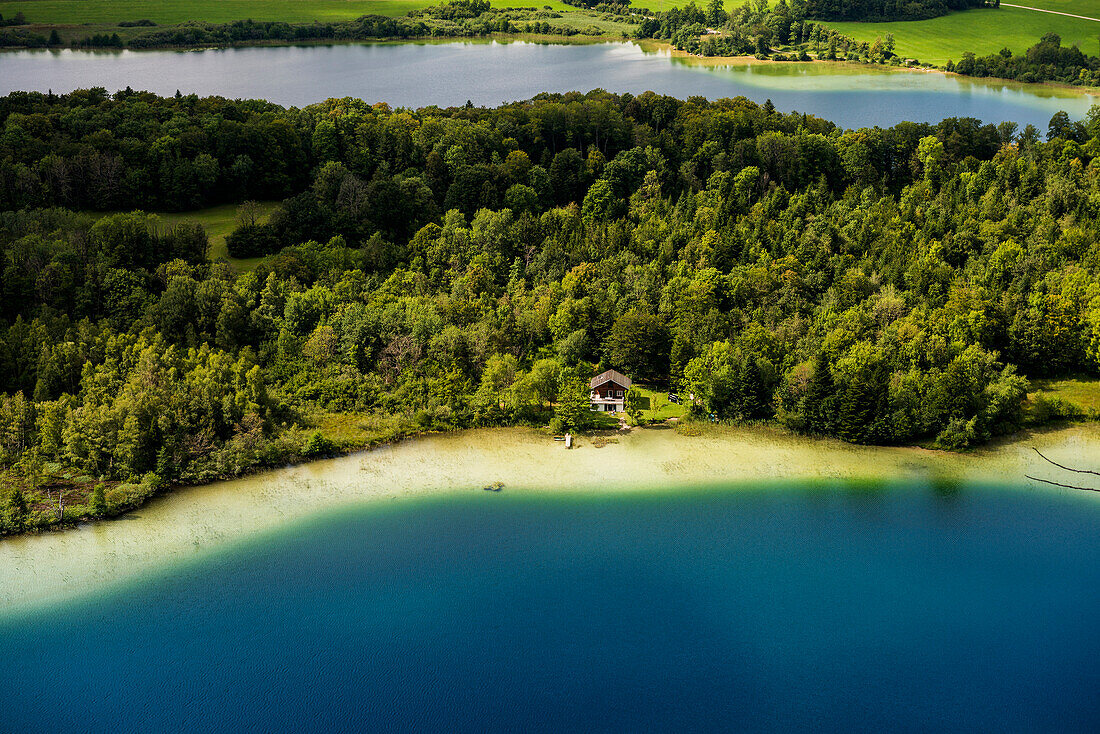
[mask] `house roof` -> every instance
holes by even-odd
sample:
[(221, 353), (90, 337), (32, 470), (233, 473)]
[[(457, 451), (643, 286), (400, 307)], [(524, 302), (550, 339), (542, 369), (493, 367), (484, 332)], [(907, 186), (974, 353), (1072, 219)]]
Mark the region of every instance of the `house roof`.
[(608, 370), (600, 374), (590, 380), (590, 389), (593, 389), (607, 382), (614, 382), (626, 388), (628, 388), (633, 384), (630, 378), (615, 370)]

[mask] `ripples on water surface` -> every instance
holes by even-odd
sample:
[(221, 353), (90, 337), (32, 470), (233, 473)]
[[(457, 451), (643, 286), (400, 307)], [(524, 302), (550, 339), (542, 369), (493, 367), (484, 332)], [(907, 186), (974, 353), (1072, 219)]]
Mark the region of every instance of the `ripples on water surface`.
[(579, 45), (455, 42), (445, 43), (264, 47), (193, 51), (96, 52), (86, 51), (20, 51), (0, 54), (0, 94), (14, 90), (67, 91), (79, 87), (103, 86), (112, 91), (129, 86), (168, 95), (175, 92), (224, 95), (233, 98), (264, 98), (280, 104), (301, 106), (332, 97), (350, 96), (409, 107), (463, 105), (466, 101), (489, 106), (529, 98), (538, 93), (598, 89), (637, 93), (650, 90), (682, 98), (698, 95), (714, 98), (743, 95), (760, 102), (770, 97), (779, 109), (808, 112), (849, 127), (894, 124), (902, 120), (935, 121), (952, 116), (972, 116), (991, 122), (1006, 120), (1035, 124), (1044, 130), (1052, 114), (1062, 108), (1078, 119), (1085, 115), (1094, 97), (1050, 88), (986, 83), (931, 73), (892, 72), (875, 67), (797, 63), (721, 66), (644, 51), (632, 42)]
[(0, 693), (4, 698), (3, 728), (10, 731), (413, 730), (462, 731), (732, 731), (1096, 731), (1100, 718), (1100, 545), (1098, 504), (1076, 494), (942, 484), (788, 484), (761, 489), (720, 489), (616, 495), (479, 492), (350, 508), (282, 529), (73, 603), (0, 620)]

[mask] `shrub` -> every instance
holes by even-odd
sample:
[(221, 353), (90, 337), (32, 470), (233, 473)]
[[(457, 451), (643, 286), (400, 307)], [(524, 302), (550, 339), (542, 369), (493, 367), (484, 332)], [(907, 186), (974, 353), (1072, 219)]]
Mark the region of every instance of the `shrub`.
[(1060, 420), (1072, 420), (1084, 417), (1085, 413), (1082, 408), (1071, 402), (1059, 397), (1047, 395), (1040, 390), (1031, 401), (1029, 420), (1033, 423), (1038, 424)]
[(153, 477), (155, 481), (128, 482), (117, 485), (105, 493), (106, 515), (116, 515), (139, 506), (155, 493), (159, 483), (159, 478), (149, 472), (146, 477)]
[(307, 439), (302, 450), (302, 455), (306, 457), (316, 457), (323, 456), (330, 453), (335, 449), (335, 445), (319, 431), (314, 431)]
[(266, 224), (246, 224), (239, 227), (227, 236), (226, 241), (228, 254), (235, 258), (245, 258), (265, 255), (277, 252), (280, 248), (280, 244), (272, 227)]
[(935, 445), (939, 448), (951, 450), (961, 450), (970, 446), (981, 438), (977, 429), (977, 419), (973, 418), (968, 421), (954, 417), (935, 439)]
[(88, 507), (89, 513), (94, 517), (103, 517), (107, 512), (107, 507), (105, 495), (105, 488), (103, 484), (99, 482), (93, 490)]

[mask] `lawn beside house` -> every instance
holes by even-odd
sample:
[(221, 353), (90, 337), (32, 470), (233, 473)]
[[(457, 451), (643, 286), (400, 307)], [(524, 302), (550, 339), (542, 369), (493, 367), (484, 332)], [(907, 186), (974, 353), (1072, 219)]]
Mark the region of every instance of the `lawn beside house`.
[(641, 422), (644, 423), (665, 421), (671, 418), (680, 418), (687, 414), (687, 409), (682, 405), (669, 402), (667, 398), (668, 393), (666, 389), (658, 389), (652, 386), (646, 386), (635, 383), (630, 390), (640, 395), (643, 408)]

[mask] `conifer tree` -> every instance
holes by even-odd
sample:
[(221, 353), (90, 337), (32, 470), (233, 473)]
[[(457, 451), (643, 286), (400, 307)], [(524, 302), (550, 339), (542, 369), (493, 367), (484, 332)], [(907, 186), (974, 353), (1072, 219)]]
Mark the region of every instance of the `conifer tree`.
[(22, 487), (16, 486), (9, 496), (5, 513), (8, 526), (14, 530), (22, 529), (26, 521), (28, 510)]
[(97, 483), (92, 492), (89, 503), (89, 513), (95, 517), (102, 517), (106, 514), (107, 510), (104, 487), (103, 483)]
[(812, 374), (808, 382), (803, 402), (802, 412), (806, 416), (807, 426), (812, 432), (821, 433), (831, 433), (833, 426), (833, 410), (835, 402), (835, 387), (828, 357), (824, 352), (819, 352), (816, 356)]

